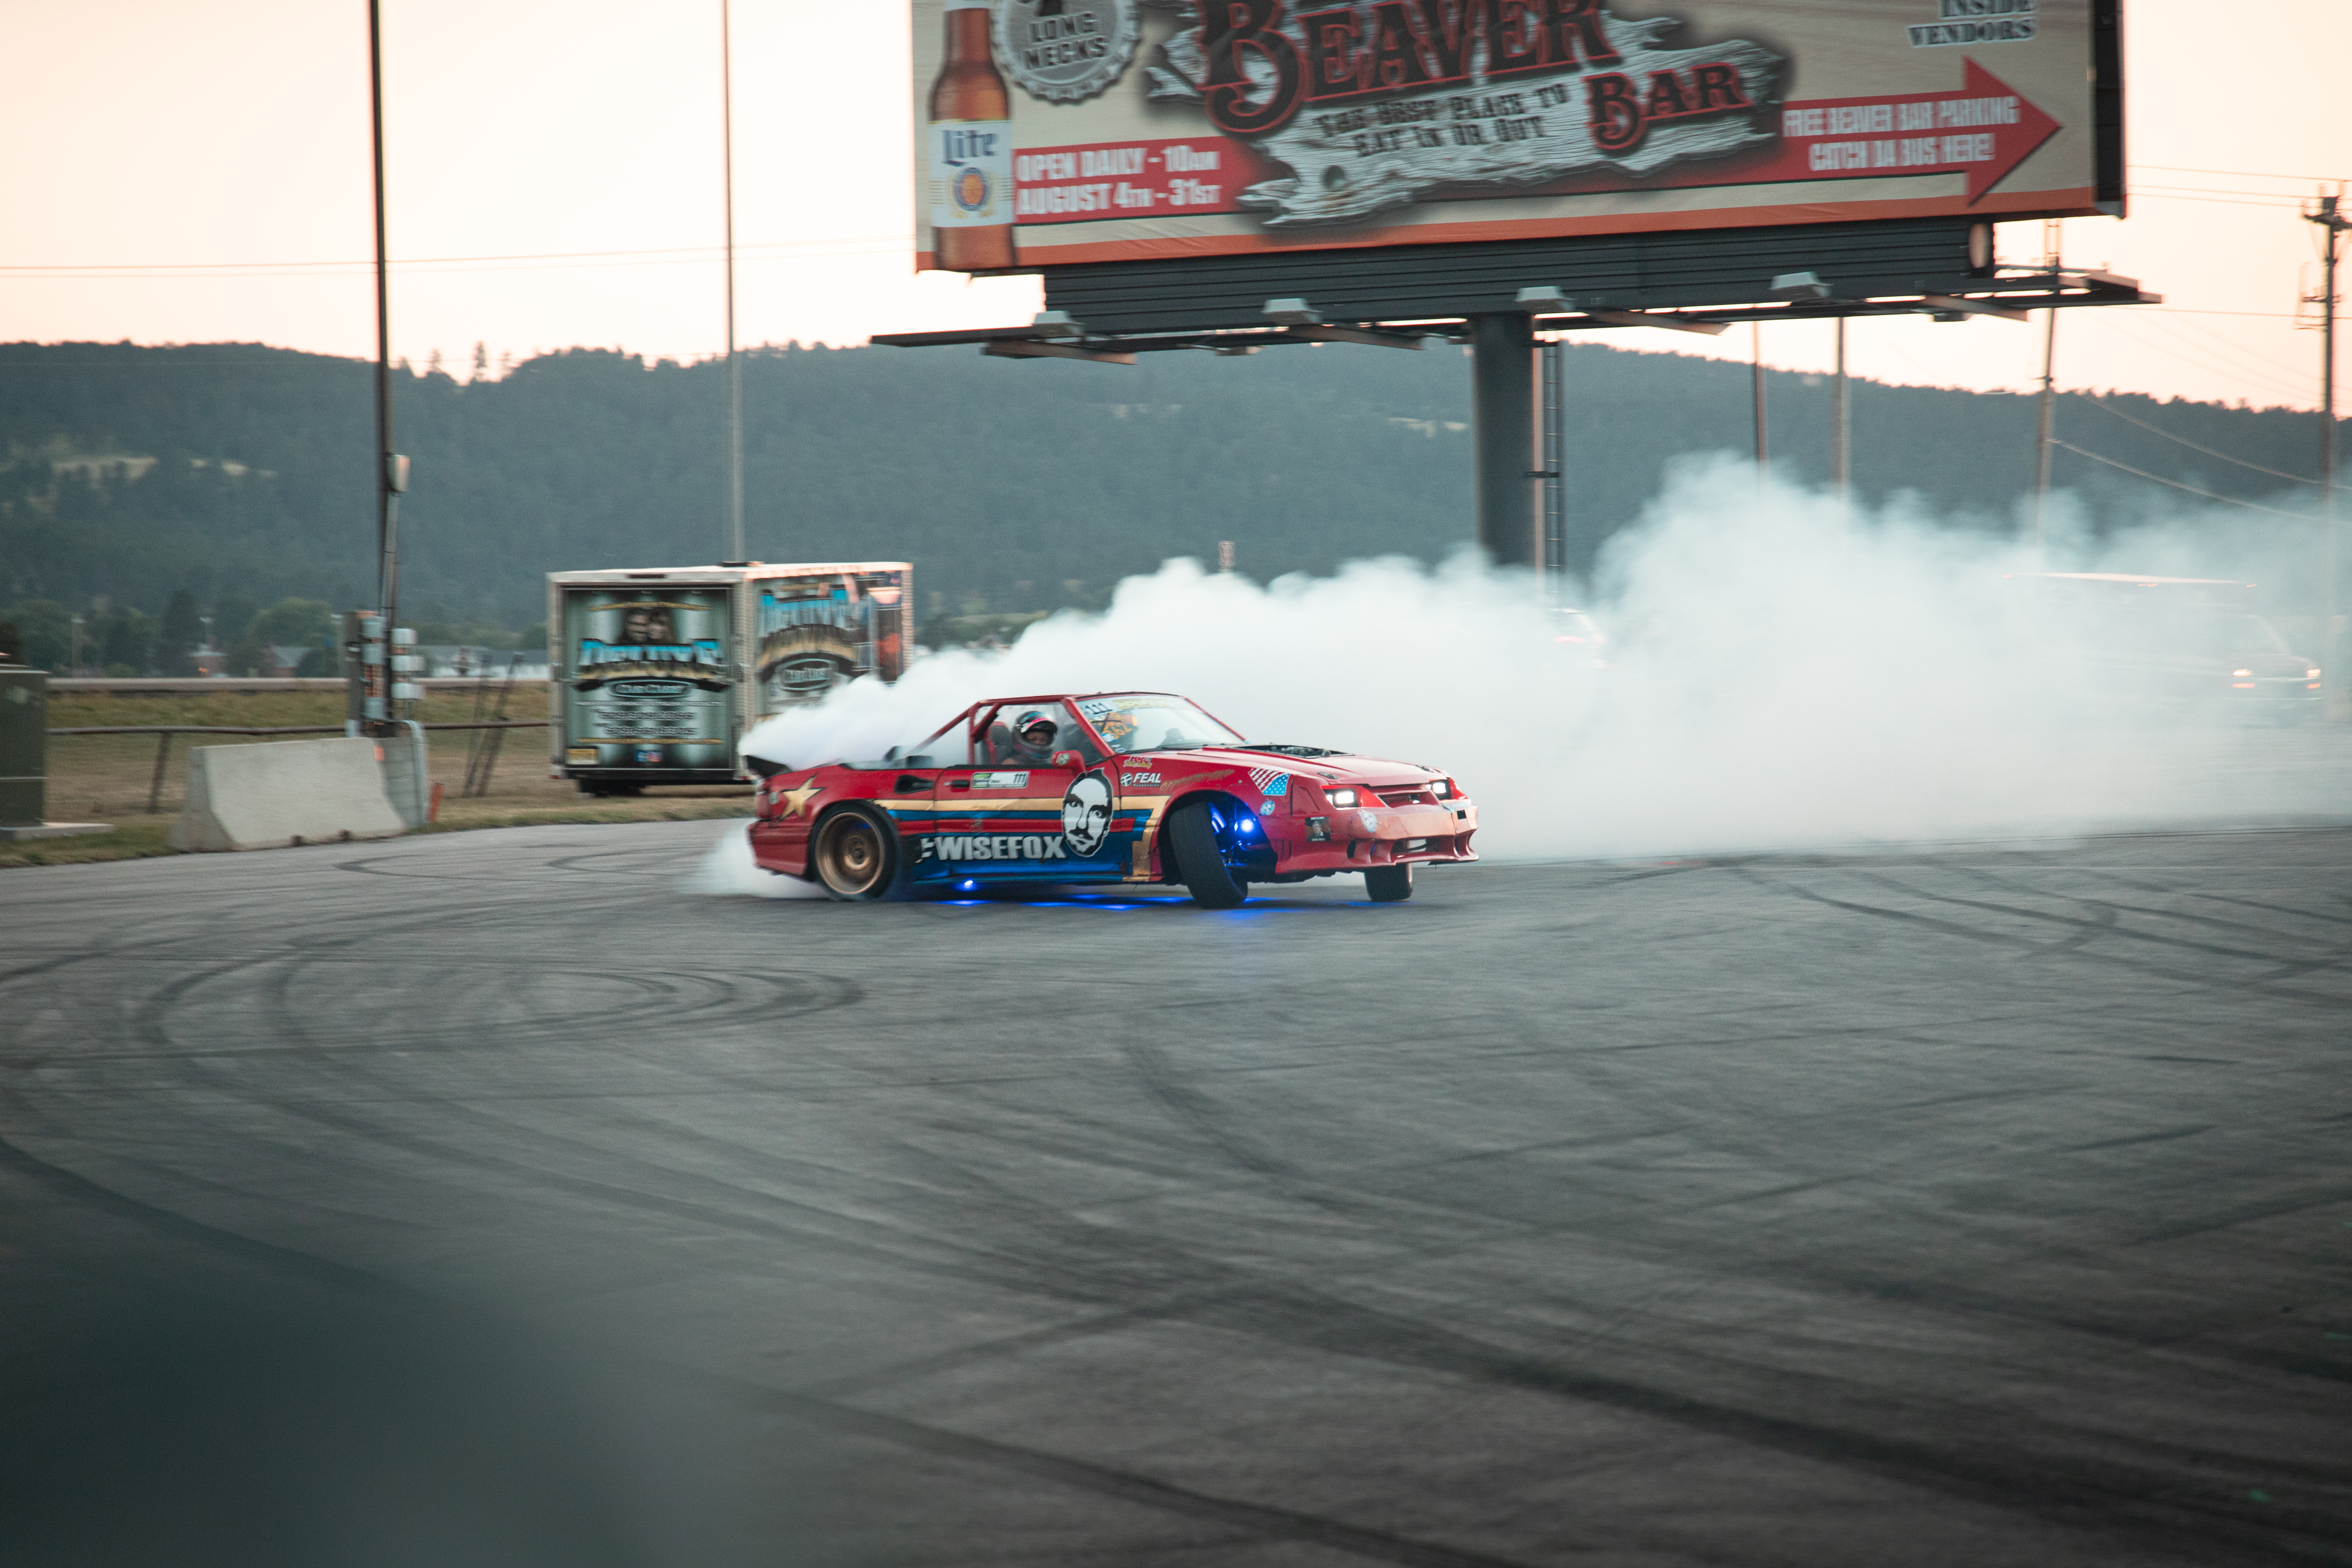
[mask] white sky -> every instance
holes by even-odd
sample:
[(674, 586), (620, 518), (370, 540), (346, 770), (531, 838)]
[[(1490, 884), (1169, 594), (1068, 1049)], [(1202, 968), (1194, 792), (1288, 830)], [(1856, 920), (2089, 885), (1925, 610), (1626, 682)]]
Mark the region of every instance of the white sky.
[[(373, 353), (364, 0), (0, 0), (0, 57), (13, 63), (0, 121), (11, 174), (0, 246), (0, 341), (257, 342), (360, 356)], [(422, 363), (437, 348), (460, 373), (477, 340), (496, 357), (582, 343), (685, 358), (723, 346), (718, 0), (384, 0), (393, 255), (395, 351)], [(2309, 408), (2316, 405), (2318, 334), (2294, 327), (2295, 295), (2316, 288), (2312, 230), (2296, 214), (2320, 181), (2352, 175), (2352, 133), (2335, 64), (2352, 56), (2352, 7), (2310, 0), (2130, 0), (2126, 17), (2133, 216), (2067, 223), (2066, 259), (2134, 275), (2168, 299), (2163, 308), (2071, 311), (2060, 329), (2060, 384)], [(741, 339), (858, 342), (870, 332), (1013, 324), (1037, 309), (1034, 282), (914, 276), (910, 269), (906, 8), (900, 0), (735, 0), (736, 164)], [(1856, 373), (1895, 382), (2023, 389), (2038, 374), (2040, 331), (1986, 320), (1958, 327), (1902, 319), (1856, 323), (1850, 359)], [(1768, 363), (1809, 370), (1826, 364), (1830, 328), (1787, 326), (1765, 336)], [(1640, 330), (1595, 336), (1623, 346), (1690, 352), (1698, 339)], [(2040, 225), (2003, 226), (2005, 260), (2038, 255)], [(1748, 335), (1738, 331), (1696, 351), (1745, 359)]]

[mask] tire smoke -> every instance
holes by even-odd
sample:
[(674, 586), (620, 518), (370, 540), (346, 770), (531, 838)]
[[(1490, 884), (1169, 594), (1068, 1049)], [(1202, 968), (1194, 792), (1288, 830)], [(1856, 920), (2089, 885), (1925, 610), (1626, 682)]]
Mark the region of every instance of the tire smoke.
[(894, 687), (863, 679), (755, 729), (743, 750), (795, 766), (908, 749), (971, 700), (1065, 691), (1156, 688), (1187, 694), (1252, 739), (1335, 747), (1448, 770), (1482, 808), (1481, 852), (1495, 858), (1609, 857), (2078, 834), (2087, 830), (2342, 815), (2341, 768), (2247, 772), (2245, 757), (2290, 738), (2241, 723), (2164, 724), (2073, 704), (2045, 650), (2018, 629), (2002, 574), (2042, 570), (2015, 539), (1953, 529), (1898, 505), (1867, 515), (1819, 494), (1759, 484), (1748, 466), (1717, 459), (1681, 468), (1639, 525), (1611, 541), (1589, 608), (1610, 633), (1605, 667), (1582, 645), (1559, 645), (1531, 575), (1490, 570), (1466, 552), (1432, 570), (1401, 558), (1354, 563), (1328, 578), (1286, 577), (1263, 585), (1179, 559), (1120, 584), (1107, 613), (1054, 615), (1000, 654), (949, 650), (917, 662)]

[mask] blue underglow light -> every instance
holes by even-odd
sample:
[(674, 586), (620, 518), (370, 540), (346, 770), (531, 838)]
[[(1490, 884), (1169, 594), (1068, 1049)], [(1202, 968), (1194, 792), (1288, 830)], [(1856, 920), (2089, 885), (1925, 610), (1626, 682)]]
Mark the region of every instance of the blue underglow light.
[(1248, 834), (1255, 832), (1257, 828), (1257, 823), (1252, 818), (1244, 816), (1237, 820), (1236, 830), (1243, 834)]
[(977, 889), (978, 885), (977, 880), (966, 879), (958, 884), (959, 890), (971, 891)]

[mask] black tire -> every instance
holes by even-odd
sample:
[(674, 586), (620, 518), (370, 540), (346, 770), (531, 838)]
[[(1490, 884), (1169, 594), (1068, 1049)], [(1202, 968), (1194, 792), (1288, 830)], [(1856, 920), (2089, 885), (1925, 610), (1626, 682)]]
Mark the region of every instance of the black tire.
[(868, 900), (890, 898), (898, 889), (901, 859), (896, 829), (861, 807), (850, 806), (831, 813), (818, 823), (810, 842), (809, 865), (816, 879), (834, 899), (845, 900)]
[(1234, 875), (1225, 866), (1208, 800), (1197, 800), (1181, 806), (1170, 815), (1165, 830), (1165, 844), (1173, 855), (1176, 873), (1199, 906), (1213, 909), (1230, 909), (1241, 905), (1247, 897), (1246, 883)]
[(1370, 868), (1364, 873), (1367, 894), (1372, 901), (1402, 901), (1411, 899), (1412, 891), (1412, 866), (1407, 864)]

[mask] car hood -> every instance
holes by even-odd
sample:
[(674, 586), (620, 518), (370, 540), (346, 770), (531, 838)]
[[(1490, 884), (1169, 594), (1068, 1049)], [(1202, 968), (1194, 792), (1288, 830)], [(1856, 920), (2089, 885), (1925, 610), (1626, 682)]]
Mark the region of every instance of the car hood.
[(1275, 768), (1321, 783), (1383, 787), (1420, 784), (1433, 775), (1445, 776), (1444, 769), (1352, 753), (1339, 752), (1308, 757), (1284, 751), (1246, 746), (1204, 748), (1196, 752), (1163, 754), (1173, 764), (1176, 757), (1214, 758), (1254, 768)]

